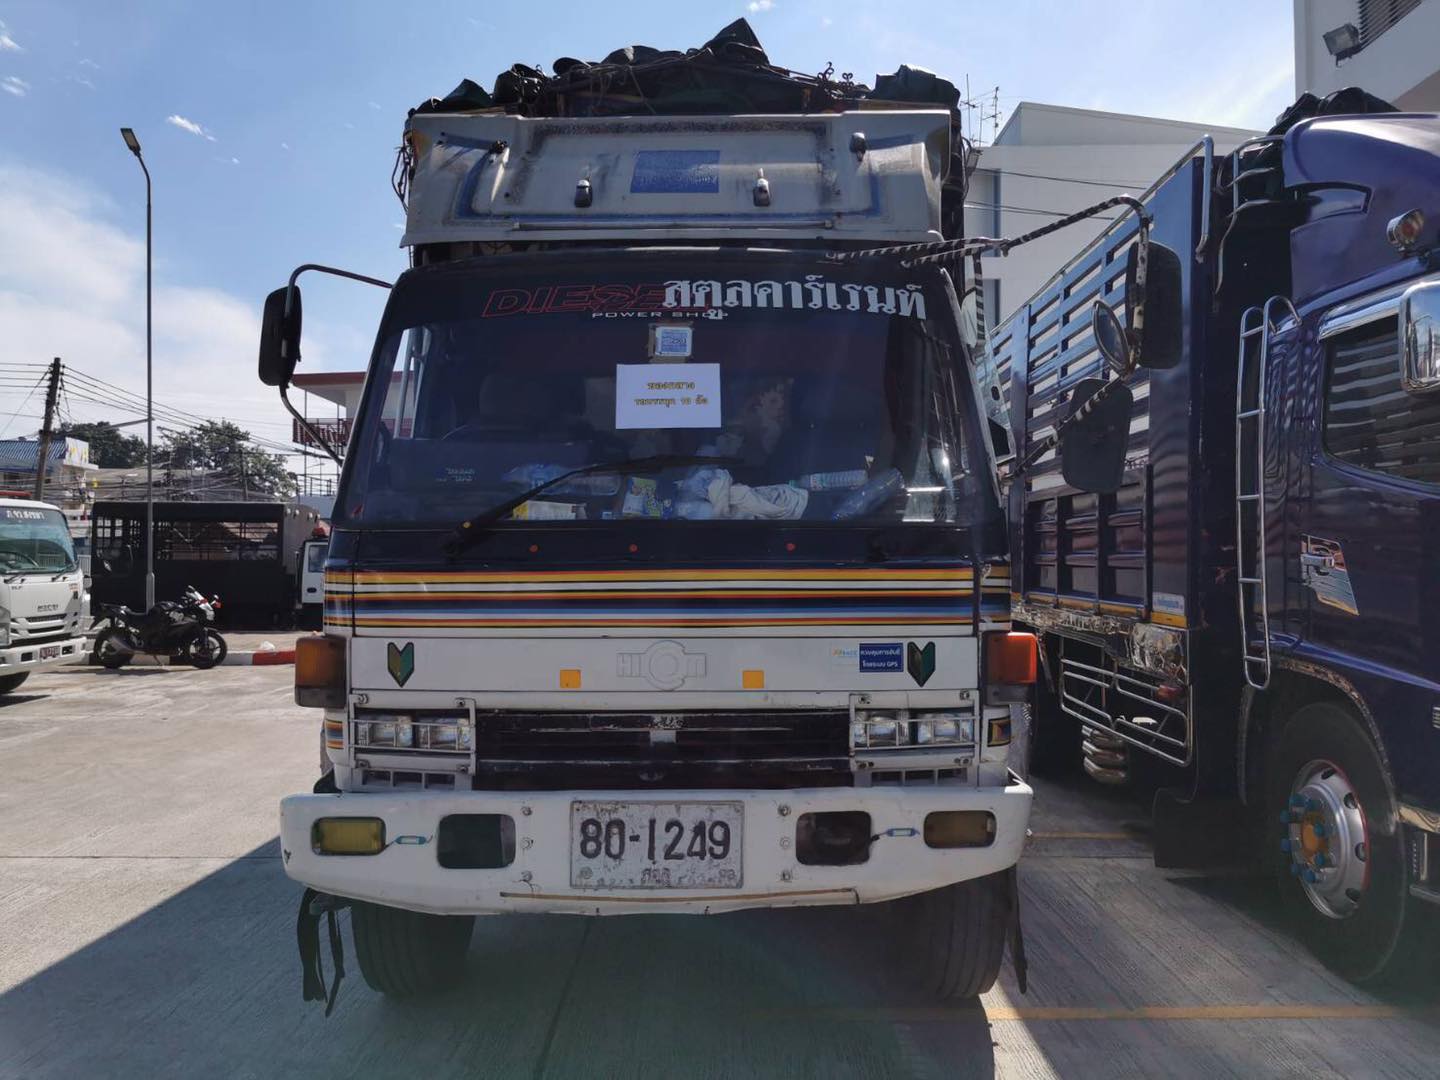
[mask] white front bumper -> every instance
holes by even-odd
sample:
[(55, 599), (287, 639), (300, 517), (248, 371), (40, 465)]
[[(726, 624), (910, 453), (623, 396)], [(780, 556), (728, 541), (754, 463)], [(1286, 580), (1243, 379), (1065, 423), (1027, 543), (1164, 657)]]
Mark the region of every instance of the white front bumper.
[[(1002, 871), (1018, 862), (1025, 837), (1032, 797), (1032, 790), (1014, 776), (1006, 788), (936, 787), (821, 788), (792, 790), (357, 793), (290, 796), (281, 803), (280, 839), (286, 873), (295, 880), (333, 895), (433, 913), (545, 912), (598, 915), (636, 913), (714, 913), (744, 908), (867, 903), (895, 898)], [(576, 800), (646, 801), (661, 798), (672, 801), (744, 803), (743, 884), (739, 889), (650, 889), (582, 890), (570, 886), (570, 804)], [(868, 862), (851, 866), (806, 866), (795, 859), (795, 823), (804, 812), (868, 811), (876, 833), (913, 828), (912, 836), (880, 836), (872, 845)], [(448, 814), (509, 814), (515, 821), (516, 847), (514, 862), (500, 870), (447, 869), (438, 865), (435, 839), (440, 819)], [(375, 856), (322, 856), (311, 850), (311, 826), (318, 817), (348, 816), (382, 817), (386, 835), (428, 837), (426, 844), (394, 844)], [(927, 847), (921, 835), (926, 814), (938, 810), (988, 810), (997, 819), (994, 843), (984, 848), (938, 850)]]
[[(85, 657), (87, 648), (86, 639), (82, 636), (36, 645), (16, 645), (0, 649), (0, 676), (13, 675), (77, 662)], [(57, 649), (58, 655), (41, 657)]]

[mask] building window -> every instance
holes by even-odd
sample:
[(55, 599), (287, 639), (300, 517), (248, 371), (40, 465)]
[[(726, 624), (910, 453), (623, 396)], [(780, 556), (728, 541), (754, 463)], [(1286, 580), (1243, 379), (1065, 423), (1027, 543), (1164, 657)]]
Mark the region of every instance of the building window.
[(1324, 408), (1323, 437), (1325, 448), (1332, 457), (1357, 467), (1415, 481), (1440, 485), (1440, 393), (1409, 393), (1401, 385), (1397, 321), (1393, 316), (1338, 338), (1330, 344)]
[(1359, 35), (1362, 46), (1369, 44), (1400, 21), (1407, 14), (1419, 5), (1420, 0), (1358, 0)]

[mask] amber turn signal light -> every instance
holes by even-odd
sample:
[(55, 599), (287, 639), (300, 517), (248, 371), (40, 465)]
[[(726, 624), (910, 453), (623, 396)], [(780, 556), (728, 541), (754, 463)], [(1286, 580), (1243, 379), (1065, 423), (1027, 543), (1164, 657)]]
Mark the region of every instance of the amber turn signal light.
[(295, 702), (303, 706), (339, 709), (345, 706), (346, 664), (346, 642), (344, 638), (329, 636), (299, 638), (296, 645), (295, 676)]
[(385, 848), (385, 829), (383, 820), (378, 818), (320, 818), (313, 823), (311, 833), (313, 852), (322, 855), (372, 855), (380, 853)]
[(923, 834), (926, 845), (932, 848), (964, 848), (986, 847), (993, 843), (996, 827), (994, 816), (987, 811), (938, 811), (927, 814), (923, 827)]

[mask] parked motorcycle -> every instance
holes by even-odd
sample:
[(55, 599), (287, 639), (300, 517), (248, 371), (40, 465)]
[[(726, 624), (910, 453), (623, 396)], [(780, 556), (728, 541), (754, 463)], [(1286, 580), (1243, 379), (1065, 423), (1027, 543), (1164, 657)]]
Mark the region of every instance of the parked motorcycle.
[(213, 668), (223, 660), (229, 650), (225, 639), (211, 624), (220, 605), (219, 596), (206, 597), (192, 586), (187, 586), (179, 601), (159, 601), (149, 612), (140, 613), (118, 604), (100, 604), (92, 660), (109, 669), (119, 669), (138, 652), (167, 655), (201, 669)]

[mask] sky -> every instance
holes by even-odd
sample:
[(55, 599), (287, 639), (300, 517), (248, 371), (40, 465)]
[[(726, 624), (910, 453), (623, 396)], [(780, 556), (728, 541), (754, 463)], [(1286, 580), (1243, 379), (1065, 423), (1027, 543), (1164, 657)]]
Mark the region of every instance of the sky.
[[(515, 61), (545, 68), (561, 55), (595, 60), (623, 44), (697, 47), (735, 17), (748, 17), (773, 63), (813, 74), (829, 64), (865, 83), (903, 63), (929, 68), (987, 98), (998, 88), (1000, 123), (1023, 100), (1232, 126), (1268, 127), (1294, 96), (1290, 0), (1149, 0), (1136, 6), (1080, 0), (862, 0), (761, 0), (518, 4), (329, 2), (194, 3), (123, 0), (0, 0), (0, 365), (43, 363), (58, 355), (76, 372), (144, 393), (144, 180), (117, 129), (134, 127), (154, 180), (155, 401), (202, 416), (232, 419), (267, 439), (284, 439), (291, 426), (277, 399), (255, 376), (260, 305), (298, 263), (317, 261), (392, 280), (407, 264), (398, 245), (404, 214), (390, 187), (391, 166), (408, 108), (471, 77), (484, 86)], [(367, 359), (384, 294), (366, 285), (307, 281), (302, 371), (362, 369)], [(36, 432), (42, 397), (0, 379), (0, 437)], [(72, 418), (127, 420), (135, 417), (72, 394), (65, 404)]]

